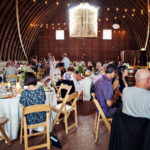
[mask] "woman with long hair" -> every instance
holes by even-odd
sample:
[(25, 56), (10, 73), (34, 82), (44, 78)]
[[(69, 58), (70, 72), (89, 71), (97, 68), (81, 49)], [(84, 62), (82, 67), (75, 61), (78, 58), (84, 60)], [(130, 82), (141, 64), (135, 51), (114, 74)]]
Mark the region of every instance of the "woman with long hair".
[(123, 66), (118, 67), (118, 76), (115, 80), (113, 84), (113, 89), (115, 93), (116, 91), (119, 96), (117, 99), (118, 104), (119, 103), (122, 103), (121, 99), (122, 93), (124, 88), (129, 86), (128, 77), (128, 70), (127, 66), (123, 65)]

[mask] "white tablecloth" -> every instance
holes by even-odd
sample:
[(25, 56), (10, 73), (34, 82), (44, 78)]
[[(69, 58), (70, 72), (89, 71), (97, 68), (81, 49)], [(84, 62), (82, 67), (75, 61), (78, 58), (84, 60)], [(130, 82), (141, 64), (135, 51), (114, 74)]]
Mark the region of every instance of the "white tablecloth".
[(79, 81), (82, 87), (83, 91), (83, 100), (85, 100), (90, 101), (91, 97), (90, 89), (91, 89), (92, 80), (88, 77), (85, 78)]
[[(9, 120), (4, 127), (4, 129), (6, 133), (10, 139), (11, 140), (15, 140), (17, 137), (20, 124), (21, 113), (20, 113), (21, 111), (19, 101), (19, 97), (16, 97), (14, 98), (0, 99), (0, 117), (5, 117), (9, 118)], [(53, 106), (57, 104), (57, 102), (56, 96), (55, 92), (46, 92), (46, 104), (52, 103), (50, 104)], [(51, 125), (53, 120), (54, 119), (56, 114), (52, 112), (51, 114), (52, 114), (50, 119)]]
[(11, 140), (13, 140), (17, 138), (18, 131), (19, 127), (20, 113), (19, 97), (17, 98), (12, 98), (4, 99), (0, 99), (0, 117), (5, 117), (9, 118), (9, 120), (4, 127), (4, 129), (7, 135), (10, 139)]

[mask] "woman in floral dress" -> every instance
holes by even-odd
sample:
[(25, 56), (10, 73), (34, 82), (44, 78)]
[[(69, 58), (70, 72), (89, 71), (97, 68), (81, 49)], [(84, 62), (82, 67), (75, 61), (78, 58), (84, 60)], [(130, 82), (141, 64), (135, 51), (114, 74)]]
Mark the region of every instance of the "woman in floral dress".
[[(38, 86), (37, 83), (37, 79), (33, 73), (32, 72), (28, 72), (25, 74), (24, 85), (27, 86), (28, 86), (28, 88), (22, 91), (24, 92), (21, 93), (20, 100), (20, 104), (24, 106), (24, 107), (28, 106), (41, 104), (45, 104), (46, 96), (44, 90), (42, 86)], [(44, 122), (46, 118), (46, 113), (44, 112), (36, 112), (38, 113), (33, 113), (26, 115), (28, 125), (29, 124), (34, 124), (42, 122)]]

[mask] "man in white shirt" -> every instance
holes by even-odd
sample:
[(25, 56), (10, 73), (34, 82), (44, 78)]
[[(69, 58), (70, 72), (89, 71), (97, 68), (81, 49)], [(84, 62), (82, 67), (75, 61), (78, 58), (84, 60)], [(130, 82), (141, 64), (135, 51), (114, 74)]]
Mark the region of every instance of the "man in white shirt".
[[(4, 70), (3, 74), (6, 78), (7, 76), (8, 75), (16, 75), (17, 73), (17, 72), (16, 68), (12, 66), (11, 62), (9, 62), (8, 61), (7, 66)], [(17, 80), (15, 78), (12, 78), (8, 79), (8, 82), (14, 82)]]
[(69, 57), (68, 59), (66, 52), (65, 54), (64, 52), (62, 61), (64, 64), (64, 68), (67, 69), (68, 69), (70, 62)]
[(126, 87), (123, 91), (122, 98), (123, 104), (123, 108), (122, 112), (128, 115), (135, 117), (139, 117), (146, 118), (150, 119), (150, 90), (149, 92), (150, 86), (150, 71), (146, 69), (142, 69), (138, 71), (137, 72), (135, 76), (136, 82), (136, 83), (135, 87)]

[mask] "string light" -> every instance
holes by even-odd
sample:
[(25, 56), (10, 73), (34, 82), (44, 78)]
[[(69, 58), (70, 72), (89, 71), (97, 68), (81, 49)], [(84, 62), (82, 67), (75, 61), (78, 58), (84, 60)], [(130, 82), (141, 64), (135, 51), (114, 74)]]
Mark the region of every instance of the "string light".
[(46, 24), (46, 28), (48, 28), (48, 24)]
[(101, 20), (102, 19), (98, 19), (99, 23)]
[(45, 2), (46, 6), (48, 2), (46, 0)]
[(137, 10), (133, 9), (133, 13), (134, 12)]
[(116, 8), (116, 11), (119, 11), (119, 8)]
[(143, 15), (143, 10), (141, 10), (141, 15)]
[(107, 11), (111, 10), (109, 9), (111, 8), (107, 8)]
[(33, 2), (36, 2), (36, 0), (33, 0)]
[(116, 20), (117, 18), (115, 15), (114, 19)]
[(67, 6), (69, 7), (70, 5), (68, 2)]
[(127, 12), (128, 11), (125, 7), (125, 12)]
[(57, 7), (59, 4), (59, 2), (56, 2)]
[(125, 15), (121, 16), (123, 17), (124, 20), (126, 16)]
[(134, 16), (134, 14), (130, 14), (132, 15), (133, 18)]
[(108, 17), (107, 19), (106, 17), (106, 21), (109, 21)]

